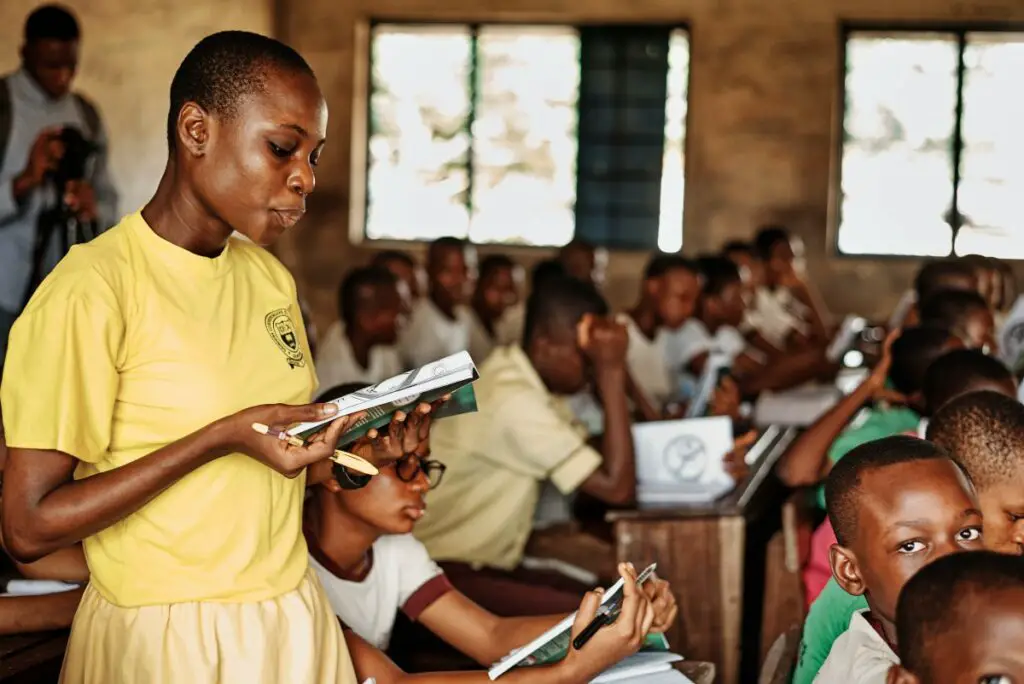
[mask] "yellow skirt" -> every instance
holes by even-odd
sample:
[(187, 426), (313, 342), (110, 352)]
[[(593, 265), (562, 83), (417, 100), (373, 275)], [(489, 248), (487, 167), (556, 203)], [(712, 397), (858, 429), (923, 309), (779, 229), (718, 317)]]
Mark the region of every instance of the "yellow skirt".
[(202, 602), (123, 608), (106, 601), (92, 586), (87, 587), (73, 623), (60, 681), (64, 684), (242, 684), (356, 684), (356, 678), (341, 630), (314, 572), (310, 568), (298, 588), (274, 599), (252, 603), (224, 603)]

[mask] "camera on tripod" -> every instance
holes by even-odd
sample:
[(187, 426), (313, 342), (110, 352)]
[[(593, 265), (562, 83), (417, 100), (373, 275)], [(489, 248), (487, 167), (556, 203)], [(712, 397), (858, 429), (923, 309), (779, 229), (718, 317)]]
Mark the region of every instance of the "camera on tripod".
[(62, 202), (65, 191), (69, 182), (84, 180), (89, 162), (99, 149), (96, 144), (85, 138), (80, 129), (74, 126), (68, 125), (62, 128), (59, 138), (64, 148), (64, 153), (57, 166), (52, 172), (51, 176)]

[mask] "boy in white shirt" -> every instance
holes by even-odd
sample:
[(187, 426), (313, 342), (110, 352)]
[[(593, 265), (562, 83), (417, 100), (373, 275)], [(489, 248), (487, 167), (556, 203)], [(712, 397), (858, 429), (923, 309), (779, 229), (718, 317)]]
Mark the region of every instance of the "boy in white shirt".
[(395, 250), (386, 250), (376, 254), (372, 262), (373, 266), (384, 268), (393, 274), (401, 284), (400, 292), (406, 299), (406, 304), (410, 306), (421, 298), (423, 289), (421, 284), (422, 278), (422, 271), (412, 257), (403, 252)]
[[(359, 678), (379, 677), (387, 670), (382, 655), (360, 643), (360, 639), (381, 650), (387, 648), (398, 610), (485, 667), (542, 634), (565, 615), (507, 618), (492, 614), (455, 589), (421, 543), (411, 535), (414, 525), (426, 514), (425, 494), (441, 483), (446, 466), (430, 458), (429, 437), (420, 430), (417, 435), (405, 435), (399, 440), (388, 440), (389, 448), (408, 452), (395, 463), (384, 468), (361, 489), (344, 489), (334, 477), (332, 464), (327, 460), (310, 467), (309, 480), (313, 488), (304, 509), (304, 530), (311, 556), (310, 565), (317, 573), (333, 609), (346, 627), (346, 635)], [(678, 610), (668, 583), (657, 578), (643, 586), (643, 597), (651, 603), (650, 631), (663, 632), (673, 623)], [(586, 676), (573, 677), (564, 665), (560, 671), (550, 668), (522, 672), (512, 682), (587, 682)], [(486, 682), (486, 672), (462, 675), (464, 682)], [(339, 387), (319, 399), (325, 401), (355, 388)], [(600, 671), (596, 652), (591, 649), (587, 659)], [(633, 568), (623, 568), (627, 576), (636, 577)]]
[[(517, 331), (512, 328), (517, 324), (510, 318), (520, 301), (520, 291), (523, 279), (523, 270), (505, 255), (491, 255), (481, 260), (477, 282), (471, 304), (473, 314), (470, 334), (469, 351), (477, 365), (486, 360), (495, 346), (518, 343), (521, 336), (521, 328)], [(519, 326), (523, 320), (519, 315)]]
[(962, 551), (974, 551), (982, 549), (982, 520), (976, 497), (963, 472), (941, 448), (915, 437), (894, 436), (859, 446), (834, 465), (826, 484), (827, 510), (838, 540), (831, 550), (830, 561), (833, 577), (848, 594), (866, 597), (869, 610), (855, 613), (848, 628), (836, 641), (814, 681), (824, 683), (884, 684), (891, 666), (900, 664), (896, 651), (896, 600), (903, 586), (921, 567), (943, 556)]
[(475, 249), (460, 239), (445, 237), (434, 241), (429, 247), (427, 260), (428, 294), (414, 302), (409, 322), (400, 335), (399, 350), (405, 366), (410, 369), (421, 366), (469, 348), (472, 313), (465, 304), (471, 281), (471, 263), (475, 267)]
[(642, 396), (656, 412), (662, 413), (670, 400), (676, 398), (677, 393), (666, 347), (666, 336), (679, 329), (694, 313), (701, 290), (701, 280), (695, 265), (678, 254), (656, 255), (646, 267), (639, 300), (626, 319), (629, 342), (627, 361), (630, 376)]
[(401, 373), (402, 367), (397, 348), (398, 326), (402, 304), (395, 276), (379, 266), (355, 269), (345, 277), (339, 290), (339, 321), (329, 328), (318, 348), (315, 364), (320, 387), (327, 388), (344, 383), (374, 384)]

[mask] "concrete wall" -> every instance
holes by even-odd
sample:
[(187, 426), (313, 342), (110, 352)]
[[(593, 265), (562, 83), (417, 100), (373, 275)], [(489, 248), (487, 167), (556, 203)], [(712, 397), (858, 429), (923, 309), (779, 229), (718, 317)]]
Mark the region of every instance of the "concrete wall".
[[(167, 153), (165, 131), (170, 80), (181, 59), (196, 42), (209, 33), (229, 28), (246, 29), (270, 34), (273, 28), (273, 0), (222, 0), (218, 3), (200, 0), (60, 0), (76, 12), (82, 25), (83, 37), (79, 74), (74, 87), (90, 97), (100, 107), (111, 141), (112, 171), (122, 198), (120, 209), (125, 213), (136, 210), (152, 195), (164, 166)], [(38, 0), (3, 0), (0, 4), (0, 74), (18, 67), (24, 20), (32, 9), (42, 3)]]

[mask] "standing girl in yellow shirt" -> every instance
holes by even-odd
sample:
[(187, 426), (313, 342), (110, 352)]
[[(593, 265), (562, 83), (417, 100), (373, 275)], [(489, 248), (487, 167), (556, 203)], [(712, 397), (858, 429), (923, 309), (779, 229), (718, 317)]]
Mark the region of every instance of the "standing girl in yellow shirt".
[[(300, 525), (306, 465), (326, 459), (353, 418), (340, 418), (303, 448), (253, 432), (253, 422), (281, 426), (331, 415), (333, 407), (309, 403), (316, 383), (292, 277), (264, 248), (301, 218), (325, 137), (328, 111), (307, 62), (285, 45), (254, 33), (224, 32), (205, 38), (186, 56), (171, 84), (168, 130), (170, 158), (155, 195), (145, 207), (90, 243), (73, 249), (41, 286), (12, 330), (0, 399), (10, 452), (3, 495), (3, 533), (9, 552), (26, 562), (83, 539), (91, 577), (74, 622), (62, 673), (63, 683), (140, 683), (350, 684), (355, 678), (338, 624), (309, 565)], [(421, 407), (391, 433), (391, 439), (416, 440), (429, 407)], [(230, 238), (234, 230), (249, 240)]]

